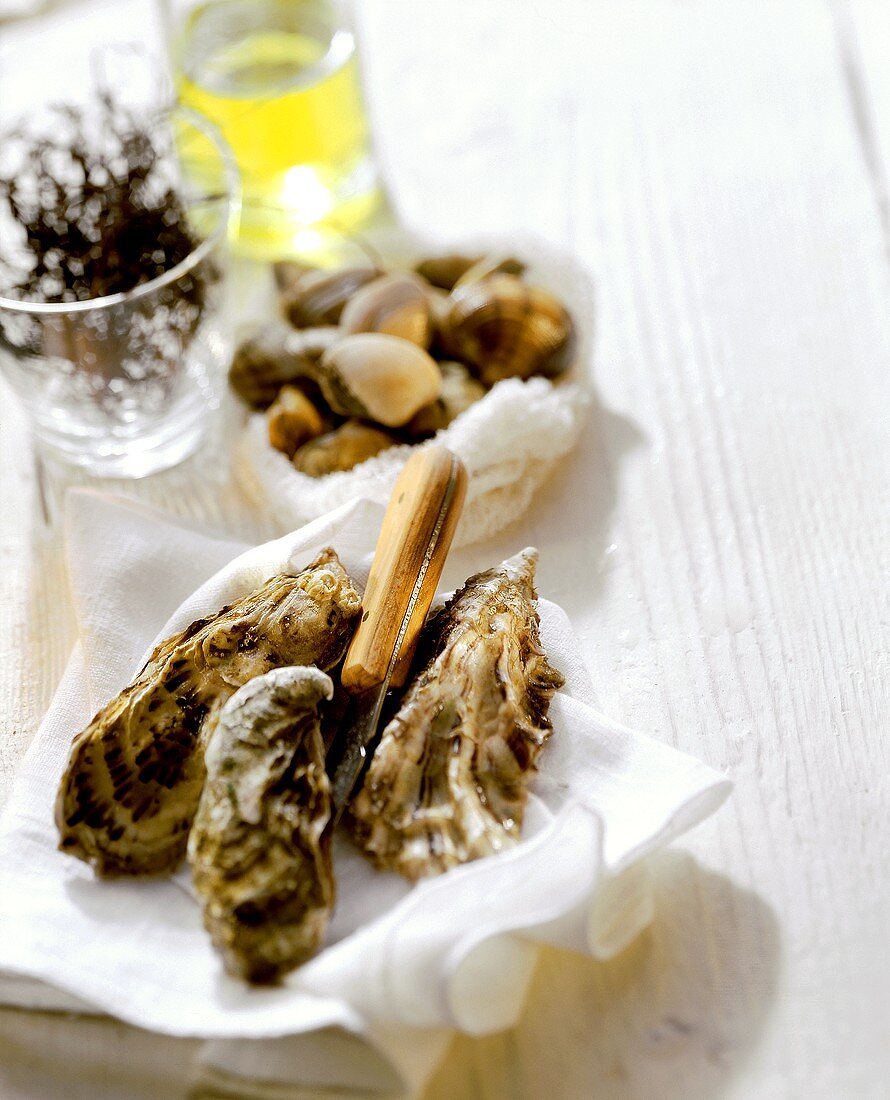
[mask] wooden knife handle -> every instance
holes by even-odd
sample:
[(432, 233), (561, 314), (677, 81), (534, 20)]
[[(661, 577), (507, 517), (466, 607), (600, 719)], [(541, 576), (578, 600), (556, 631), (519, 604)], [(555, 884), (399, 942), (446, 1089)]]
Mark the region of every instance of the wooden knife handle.
[[(393, 653), (398, 649), (390, 683), (399, 687), (407, 676), (420, 631), (433, 600), (465, 498), (468, 474), (458, 457), (444, 447), (427, 447), (412, 454), (395, 483), (384, 517), (364, 595), (361, 621), (347, 653), (341, 676), (342, 685), (352, 692), (365, 690), (385, 681)], [(413, 600), (410, 616), (400, 642), (398, 637)]]

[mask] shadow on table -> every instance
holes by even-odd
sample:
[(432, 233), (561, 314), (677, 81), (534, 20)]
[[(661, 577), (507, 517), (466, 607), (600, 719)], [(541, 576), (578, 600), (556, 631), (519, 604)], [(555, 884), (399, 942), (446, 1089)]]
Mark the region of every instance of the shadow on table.
[(626, 952), (604, 964), (549, 950), (540, 964), (522, 1020), (512, 1032), (476, 1040), (458, 1039), (423, 1100), (443, 1100), (455, 1096), (501, 1096), (516, 1100), (578, 1100), (592, 1096), (599, 1100), (714, 1100), (723, 1097), (758, 1044), (775, 998), (780, 949), (779, 929), (773, 911), (761, 897), (700, 866), (690, 855), (679, 851), (665, 853), (653, 861), (657, 919)]
[(319, 1034), (335, 1057), (328, 1074), (337, 1074), (337, 1042), (353, 1064), (353, 1072), (376, 1087), (347, 1089), (329, 1086), (294, 1086), (272, 1082), (247, 1082), (207, 1065), (203, 1056), (207, 1046), (202, 1040), (170, 1037), (142, 1030), (106, 1017), (71, 1015), (57, 1012), (25, 1011), (0, 1007), (0, 1097), (4, 1100), (399, 1100), (400, 1096), (387, 1065), (366, 1046), (364, 1063), (356, 1060), (355, 1044), (350, 1037), (333, 1029)]
[[(436, 1075), (423, 1100), (453, 1100), (457, 1097), (496, 1097), (506, 1100), (579, 1100), (595, 1096), (597, 1100), (719, 1100), (756, 1048), (774, 1000), (780, 949), (777, 919), (759, 896), (702, 867), (688, 853), (668, 852), (652, 861), (657, 919), (625, 953), (603, 964), (564, 952), (546, 951), (522, 1019), (514, 1031), (479, 1039), (458, 1038)], [(0, 1095), (7, 1100), (186, 1100), (248, 1096), (234, 1079), (196, 1079), (201, 1043), (146, 1033), (113, 1020), (0, 1010)], [(274, 1096), (358, 1097), (367, 1093), (289, 1089)]]
[[(531, 543), (541, 551), (537, 574), (537, 589), (549, 599), (568, 607), (577, 605), (578, 600), (596, 601), (606, 567), (606, 552), (610, 539), (610, 519), (617, 501), (621, 465), (631, 452), (646, 444), (646, 437), (634, 420), (604, 406), (595, 396), (579, 445), (559, 465), (533, 498), (528, 511), (492, 538), (452, 553), (447, 564), (444, 587), (460, 584), (467, 575), (506, 558)], [(583, 588), (578, 590), (578, 577), (583, 571)]]

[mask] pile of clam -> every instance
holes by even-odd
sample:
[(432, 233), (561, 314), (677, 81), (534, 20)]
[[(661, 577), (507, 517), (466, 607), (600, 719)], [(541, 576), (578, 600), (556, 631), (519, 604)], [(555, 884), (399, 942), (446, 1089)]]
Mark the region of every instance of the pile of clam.
[(317, 477), (351, 468), (393, 445), (422, 441), (446, 426), (505, 378), (557, 377), (571, 365), (574, 341), (573, 323), (564, 305), (550, 293), (523, 281), (524, 265), (513, 258), (443, 255), (420, 261), (413, 270), (385, 271), (372, 265), (334, 270), (311, 268), (288, 262), (276, 264), (275, 273), (284, 320), (263, 325), (242, 341), (235, 354), (229, 376), (233, 389), (252, 409), (265, 410), (270, 444), (288, 457), (298, 471)]

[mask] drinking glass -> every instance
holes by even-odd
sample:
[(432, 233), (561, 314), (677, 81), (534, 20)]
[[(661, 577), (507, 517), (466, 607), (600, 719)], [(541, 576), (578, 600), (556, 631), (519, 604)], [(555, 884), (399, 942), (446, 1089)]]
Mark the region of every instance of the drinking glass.
[(29, 412), (35, 441), (44, 453), (106, 477), (140, 477), (177, 463), (197, 447), (218, 404), (217, 387), (230, 350), (223, 300), (227, 240), (237, 203), (237, 174), (231, 155), (212, 126), (194, 113), (178, 109), (160, 125), (174, 127), (180, 147), (200, 150), (204, 162), (216, 164), (214, 189), (209, 191), (187, 171), (181, 174), (178, 188), (196, 245), (188, 256), (168, 271), (125, 292), (84, 301), (52, 303), (0, 297), (0, 368)]
[(160, 0), (165, 8), (174, 82), (181, 103), (203, 114), (217, 125), (235, 155), (241, 177), (243, 201), (238, 251), (259, 258), (278, 258), (325, 248), (326, 239), (355, 231), (379, 210), (381, 196), (360, 82), (355, 40), (344, 4), (329, 0), (207, 0), (197, 4), (184, 0)]

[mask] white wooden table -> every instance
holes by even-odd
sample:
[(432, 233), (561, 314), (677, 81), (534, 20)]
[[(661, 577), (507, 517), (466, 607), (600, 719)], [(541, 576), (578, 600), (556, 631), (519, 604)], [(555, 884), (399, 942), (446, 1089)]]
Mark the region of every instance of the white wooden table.
[[(576, 250), (597, 274), (597, 410), (580, 450), (548, 486), (525, 519), (485, 551), (486, 560), (532, 541), (542, 549), (540, 590), (571, 608), (605, 710), (733, 774), (738, 787), (731, 803), (662, 861), (657, 921), (635, 946), (607, 966), (552, 953), (542, 966), (520, 1027), (491, 1039), (457, 1041), (426, 1098), (666, 1100), (724, 1097), (880, 1098), (890, 1094), (890, 856), (888, 559), (890, 550), (890, 6), (883, 0), (373, 0), (362, 5), (366, 71), (380, 151), (396, 206), (406, 220), (447, 232), (532, 230)], [(22, 419), (2, 395), (0, 668), (3, 762), (19, 758), (47, 705), (72, 640), (57, 533), (40, 531)], [(7, 1099), (182, 1096), (194, 1044), (143, 1034), (113, 1022), (0, 1012), (0, 1094)], [(261, 538), (263, 530), (231, 485), (190, 486), (181, 472), (129, 487), (130, 493), (219, 528)]]

